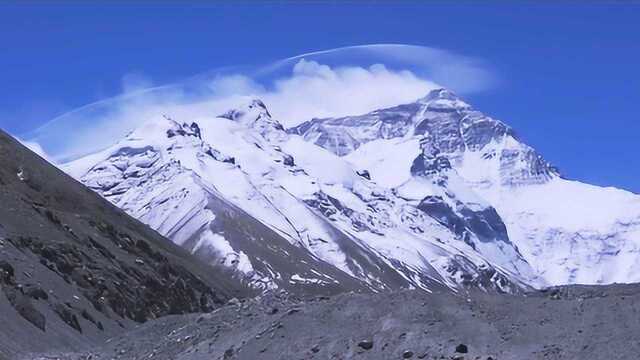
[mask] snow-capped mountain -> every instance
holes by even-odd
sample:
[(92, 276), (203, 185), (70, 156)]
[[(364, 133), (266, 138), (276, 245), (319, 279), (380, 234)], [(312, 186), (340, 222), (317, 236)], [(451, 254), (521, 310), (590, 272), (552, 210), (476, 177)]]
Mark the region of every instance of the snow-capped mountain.
[[(366, 169), (372, 180), (405, 198), (423, 197), (424, 179), (441, 184), (444, 195), (438, 193), (438, 199), (448, 199), (452, 195), (462, 200), (462, 204), (485, 203), (484, 219), (477, 221), (469, 219), (469, 224), (496, 224), (473, 231), (480, 238), (487, 233), (515, 246), (540, 279), (549, 284), (584, 283), (640, 282), (640, 196), (620, 189), (599, 187), (565, 179), (533, 149), (520, 141), (510, 127), (477, 111), (448, 90), (440, 89), (413, 103), (375, 111), (365, 115), (311, 120), (288, 131), (343, 157), (362, 171)], [(430, 199), (424, 198), (422, 206), (431, 206)], [(506, 233), (501, 226), (504, 221)]]
[(456, 289), (466, 285), (512, 292), (540, 281), (508, 236), (505, 225), (493, 207), (469, 188), (454, 166), (424, 139), (414, 139), (417, 152), (407, 167), (410, 179), (395, 187), (380, 179), (385, 168), (363, 167), (286, 131), (259, 99), (219, 116), (207, 116), (182, 122), (166, 116), (152, 119), (110, 148), (64, 165), (65, 170), (113, 203), (212, 264), (227, 268), (243, 281), (258, 289), (274, 288), (339, 290), (417, 288), (429, 290), (440, 287)]
[(621, 190), (593, 186), (565, 179), (532, 148), (521, 142), (510, 127), (477, 111), (448, 90), (440, 89), (413, 103), (379, 110), (364, 115), (312, 120), (286, 131), (259, 99), (222, 114), (178, 121), (166, 116), (152, 119), (110, 148), (64, 165), (65, 170), (124, 210), (211, 263), (233, 271), (240, 280), (256, 288), (316, 289), (320, 290), (421, 288), (477, 286), (516, 292), (519, 287), (572, 283), (640, 282), (640, 196)]

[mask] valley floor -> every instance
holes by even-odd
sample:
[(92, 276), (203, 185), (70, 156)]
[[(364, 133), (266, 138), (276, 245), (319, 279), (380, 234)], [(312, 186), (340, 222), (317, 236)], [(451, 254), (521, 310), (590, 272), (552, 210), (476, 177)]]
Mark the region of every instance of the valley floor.
[(41, 359), (239, 359), (480, 359), (636, 359), (640, 353), (640, 285), (613, 285), (609, 286), (575, 286), (558, 288), (521, 296), (500, 295), (477, 292), (455, 295), (442, 292), (428, 294), (415, 291), (369, 295), (352, 293), (331, 297), (319, 297), (302, 300), (275, 293), (249, 300), (231, 302), (213, 313), (166, 317), (146, 323), (119, 337), (110, 339), (102, 346), (83, 353), (41, 355)]

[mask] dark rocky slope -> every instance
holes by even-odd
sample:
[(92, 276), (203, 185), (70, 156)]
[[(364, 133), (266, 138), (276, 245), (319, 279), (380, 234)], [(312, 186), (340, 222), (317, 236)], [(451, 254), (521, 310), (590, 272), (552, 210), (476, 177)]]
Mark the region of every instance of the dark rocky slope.
[(248, 294), (222, 273), (213, 271), (180, 248), (129, 216), (27, 149), (0, 130), (0, 325), (0, 359), (17, 357), (29, 352), (79, 349), (98, 343), (139, 323), (165, 315), (210, 311), (233, 297)]
[(271, 293), (255, 300), (235, 301), (212, 313), (200, 315), (171, 316), (149, 322), (124, 335), (113, 339), (101, 347), (85, 353), (61, 355), (60, 359), (357, 359), (504, 359), (635, 359), (640, 351), (640, 285), (609, 285), (611, 286), (563, 287), (521, 296), (488, 294), (478, 291), (455, 295), (450, 292), (425, 293), (416, 291), (376, 294), (345, 294), (330, 298), (322, 297), (303, 301)]

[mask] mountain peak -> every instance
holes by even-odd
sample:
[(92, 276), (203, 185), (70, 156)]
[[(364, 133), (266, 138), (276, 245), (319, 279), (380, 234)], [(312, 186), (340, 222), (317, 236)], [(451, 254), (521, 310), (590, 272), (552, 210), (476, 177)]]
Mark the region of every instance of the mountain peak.
[(166, 130), (166, 135), (169, 139), (175, 136), (192, 136), (202, 140), (200, 128), (197, 123), (193, 122), (189, 124), (185, 122), (181, 124), (178, 122), (163, 114), (163, 118), (168, 121), (168, 127)]
[(192, 137), (201, 140), (201, 129), (194, 121), (190, 124), (186, 122), (182, 122), (177, 121), (165, 114), (160, 117), (154, 117), (147, 121), (127, 135), (125, 140), (130, 141), (143, 141), (155, 143), (159, 142), (164, 143), (168, 139), (188, 138)]
[(240, 106), (230, 110), (219, 116), (219, 117), (235, 121), (258, 131), (263, 137), (273, 137), (274, 134), (280, 139), (285, 133), (284, 126), (278, 121), (273, 119), (264, 102), (259, 99), (253, 99)]
[(272, 117), (267, 108), (267, 107), (262, 100), (255, 98), (245, 102), (234, 108), (227, 111), (217, 117), (225, 118), (230, 120), (237, 121), (244, 117), (248, 115), (252, 115), (261, 116)]
[(266, 115), (272, 116), (269, 113), (267, 108), (265, 104), (259, 99), (253, 99), (248, 106), (250, 109), (255, 108), (262, 109), (259, 111), (263, 111)]
[(429, 101), (433, 100), (438, 99), (459, 100), (460, 99), (456, 94), (449, 90), (445, 88), (439, 88), (437, 89), (431, 90), (426, 96), (421, 99), (424, 100)]
[(462, 109), (466, 110), (471, 109), (471, 106), (465, 102), (453, 92), (447, 89), (443, 88), (439, 88), (431, 91), (424, 97), (418, 100), (418, 103), (425, 104), (428, 106), (428, 109), (434, 111), (452, 109)]

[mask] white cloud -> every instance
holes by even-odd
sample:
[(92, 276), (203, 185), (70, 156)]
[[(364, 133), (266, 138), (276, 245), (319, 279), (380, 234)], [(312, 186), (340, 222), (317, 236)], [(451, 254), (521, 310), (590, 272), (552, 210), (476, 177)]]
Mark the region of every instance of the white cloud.
[(467, 92), (482, 91), (494, 84), (491, 72), (483, 68), (480, 62), (441, 50), (405, 45), (373, 45), (312, 53), (284, 60), (252, 72), (238, 72), (194, 77), (181, 83), (150, 88), (151, 80), (139, 74), (129, 74), (121, 80), (126, 91), (123, 95), (88, 105), (57, 118), (35, 131), (28, 139), (40, 143), (59, 162), (90, 153), (110, 145), (143, 122), (165, 114), (182, 121), (218, 115), (251, 97), (261, 98), (274, 116), (286, 126), (292, 126), (315, 117), (328, 117), (361, 114), (377, 109), (414, 101), (440, 85), (455, 84), (453, 90)]
[(153, 83), (150, 78), (139, 72), (133, 72), (127, 74), (123, 76), (121, 80), (122, 92), (125, 93), (129, 93), (153, 87)]
[(292, 76), (276, 81), (275, 90), (259, 95), (271, 110), (272, 114), (286, 126), (292, 126), (315, 117), (329, 117), (362, 114), (377, 109), (413, 101), (425, 95), (431, 90), (439, 86), (434, 83), (417, 77), (408, 71), (391, 71), (381, 64), (376, 64), (367, 68), (359, 67), (344, 67), (334, 68), (301, 58), (294, 67)]
[(263, 86), (246, 76), (237, 74), (235, 75), (230, 75), (216, 78), (207, 85), (215, 94), (215, 98), (221, 98), (231, 96), (263, 93), (265, 90)]
[(375, 59), (378, 63), (398, 65), (402, 68), (412, 70), (416, 76), (442, 85), (460, 94), (466, 94), (485, 91), (497, 86), (499, 82), (490, 64), (481, 59), (458, 54), (442, 49), (421, 46), (402, 44), (371, 44), (365, 45), (351, 46), (308, 53), (289, 58), (276, 63), (270, 66), (275, 67), (287, 62), (296, 61), (304, 58), (313, 59), (322, 63), (338, 58), (347, 58), (356, 59), (357, 63), (365, 62), (369, 59)]

